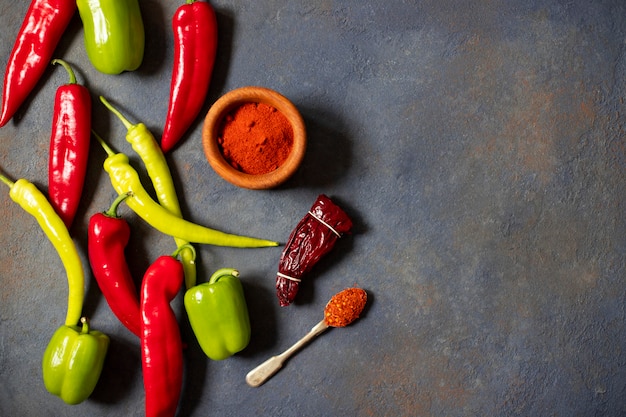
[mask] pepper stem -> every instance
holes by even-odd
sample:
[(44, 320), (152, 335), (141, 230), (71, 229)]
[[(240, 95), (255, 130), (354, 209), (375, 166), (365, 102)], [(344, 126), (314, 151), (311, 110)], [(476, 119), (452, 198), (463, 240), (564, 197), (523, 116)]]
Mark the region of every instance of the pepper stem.
[(221, 277), (229, 275), (236, 277), (240, 276), (239, 275), (239, 271), (237, 269), (233, 268), (221, 268), (214, 272), (212, 276), (210, 278), (208, 282), (210, 284), (212, 284), (219, 280)]
[(13, 187), (14, 183), (13, 181), (12, 181), (7, 177), (2, 174), (0, 174), (0, 181), (1, 181), (11, 188)]
[(69, 64), (65, 61), (60, 59), (53, 59), (51, 62), (53, 65), (58, 64), (62, 65), (65, 68), (69, 75), (69, 83), (67, 84), (75, 84), (77, 83), (75, 74), (73, 70)]
[(192, 244), (187, 243), (180, 246), (173, 252), (171, 256), (175, 258), (180, 254), (183, 250), (188, 249), (192, 252), (192, 261), (195, 261), (196, 257), (196, 251)]
[(127, 198), (131, 196), (133, 194), (130, 192), (125, 193), (119, 194), (113, 202), (108, 210), (103, 213), (108, 217), (114, 218), (118, 218), (119, 216), (117, 214), (117, 209), (122, 202)]
[(89, 326), (89, 322), (87, 318), (86, 317), (82, 317), (80, 320), (82, 324), (81, 334), (88, 334), (90, 329)]
[(99, 136), (93, 129), (92, 133), (94, 136), (98, 141), (109, 157), (115, 155), (116, 153), (104, 140), (104, 139)]
[(100, 96), (100, 99), (103, 104), (115, 115), (120, 119), (126, 128), (127, 129), (131, 129), (134, 125), (118, 110), (112, 105), (102, 96)]

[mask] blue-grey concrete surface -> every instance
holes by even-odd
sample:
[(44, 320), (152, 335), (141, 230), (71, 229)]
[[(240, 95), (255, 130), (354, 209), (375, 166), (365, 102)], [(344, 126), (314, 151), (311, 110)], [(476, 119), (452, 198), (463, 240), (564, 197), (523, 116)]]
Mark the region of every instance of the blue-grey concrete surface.
[[(180, 295), (174, 302), (186, 347), (184, 386), (179, 408), (180, 416), (617, 416), (626, 415), (625, 253), (626, 123), (626, 3), (622, 0), (547, 0), (233, 1), (213, 0), (218, 16), (220, 40), (214, 76), (203, 114), (218, 97), (235, 88), (252, 84), (273, 88), (291, 99), (305, 118), (310, 142), (303, 166), (285, 186), (269, 191), (240, 190), (214, 174), (201, 151), (202, 116), (181, 144), (168, 157), (187, 219), (219, 228), (284, 241), (319, 193), (329, 194), (353, 217), (355, 229), (304, 281), (296, 305), (280, 309), (274, 294), (274, 277), (281, 250), (198, 247), (200, 282), (220, 266), (239, 267), (252, 317), (252, 341), (245, 351), (225, 361), (213, 362), (202, 355), (185, 318)], [(44, 390), (39, 360), (53, 331), (64, 321), (67, 288), (63, 266), (35, 222), (9, 199), (7, 188), (0, 195), (0, 416), (140, 416), (145, 413), (139, 341), (118, 323), (89, 274), (84, 311), (96, 328), (110, 334), (111, 344), (103, 373), (93, 395), (81, 405), (68, 406)], [(76, 15), (56, 53), (77, 68), (79, 81), (87, 84), (95, 98), (103, 93), (135, 121), (143, 121), (159, 137), (167, 108), (173, 44), (169, 21), (180, 1), (140, 0), (147, 36), (145, 61), (138, 71), (108, 77), (92, 68), (83, 48), (81, 23)], [(54, 90), (68, 79), (62, 68), (51, 67), (16, 118), (0, 131), (0, 169), (11, 178), (26, 177), (46, 190), (49, 133)], [(371, 299), (363, 317), (349, 328), (329, 330), (293, 357), (276, 376), (257, 389), (246, 386), (244, 375), (263, 360), (286, 349), (320, 320), (325, 303), (336, 292), (353, 284), (368, 290)], [(93, 144), (86, 189), (72, 233), (85, 261), (88, 217), (108, 206), (114, 194), (102, 167), (104, 153)], [(173, 240), (153, 231), (123, 206), (121, 212), (132, 225), (133, 237), (126, 253), (137, 281), (153, 259), (173, 250)], [(0, 0), (0, 54), (3, 68), (28, 2)], [(138, 168), (142, 167), (124, 139), (124, 127), (94, 99), (94, 126), (119, 150), (129, 153)]]

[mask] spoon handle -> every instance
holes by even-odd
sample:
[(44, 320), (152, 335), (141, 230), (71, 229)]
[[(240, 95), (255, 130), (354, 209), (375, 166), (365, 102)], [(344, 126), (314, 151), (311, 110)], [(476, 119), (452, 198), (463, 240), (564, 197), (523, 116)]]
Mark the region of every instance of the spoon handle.
[(323, 332), (329, 327), (323, 319), (311, 329), (307, 334), (288, 349), (281, 354), (271, 357), (249, 372), (246, 376), (246, 382), (253, 387), (257, 387), (261, 385), (278, 371), (286, 360), (298, 350), (314, 338)]

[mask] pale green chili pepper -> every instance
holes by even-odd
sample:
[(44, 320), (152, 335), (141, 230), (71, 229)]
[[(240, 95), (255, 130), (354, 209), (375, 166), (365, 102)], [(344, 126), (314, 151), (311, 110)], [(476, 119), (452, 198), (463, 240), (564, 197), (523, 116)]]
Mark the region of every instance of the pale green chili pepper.
[(9, 197), (28, 213), (34, 217), (56, 250), (66, 270), (68, 286), (68, 294), (67, 309), (65, 326), (76, 326), (81, 318), (84, 299), (84, 288), (85, 282), (83, 266), (79, 254), (66, 226), (42, 192), (32, 183), (25, 179), (18, 179), (15, 183), (0, 173), (0, 180), (10, 187)]
[[(133, 124), (118, 110), (109, 103), (104, 97), (100, 96), (102, 102), (124, 125), (127, 130), (126, 139), (142, 160), (156, 192), (158, 202), (176, 216), (182, 218), (182, 214), (175, 187), (167, 161), (160, 147), (155, 138), (144, 123)], [(176, 246), (183, 249), (179, 253), (184, 271), (186, 289), (192, 288), (196, 283), (196, 274), (195, 257), (189, 248), (189, 242), (178, 238), (174, 238)]]
[(182, 218), (176, 216), (152, 199), (147, 191), (143, 188), (137, 171), (130, 165), (128, 157), (122, 153), (115, 153), (99, 135), (94, 135), (108, 155), (104, 163), (104, 169), (108, 173), (113, 187), (118, 194), (131, 193), (125, 202), (137, 215), (157, 230), (165, 234), (195, 243), (244, 248), (272, 247), (279, 246), (278, 242), (250, 237), (226, 233), (190, 222)]

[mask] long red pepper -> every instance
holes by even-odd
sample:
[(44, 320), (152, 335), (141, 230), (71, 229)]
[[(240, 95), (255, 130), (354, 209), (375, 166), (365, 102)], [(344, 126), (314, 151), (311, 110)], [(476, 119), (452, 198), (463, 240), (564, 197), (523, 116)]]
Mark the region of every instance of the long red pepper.
[(174, 63), (171, 82), (169, 106), (161, 142), (161, 147), (164, 152), (170, 151), (180, 140), (198, 115), (205, 101), (209, 86), (216, 55), (217, 45), (217, 23), (214, 8), (206, 1), (187, 0), (186, 4), (180, 6), (173, 16), (172, 27), (174, 34)]
[(174, 416), (176, 411), (182, 388), (183, 366), (183, 355), (181, 335), (175, 314), (170, 305), (182, 286), (184, 279), (183, 265), (173, 256), (161, 256), (150, 266), (143, 277), (140, 301), (142, 324), (141, 344), (143, 377), (145, 393), (145, 413), (147, 417), (160, 416), (158, 417)]
[(48, 192), (51, 203), (65, 224), (68, 229), (71, 227), (81, 199), (87, 169), (91, 134), (91, 98), (89, 90), (84, 86), (77, 83), (75, 75), (69, 64), (62, 60), (56, 59), (51, 63), (62, 65), (67, 71), (70, 77), (69, 83), (61, 86), (56, 91), (50, 143), (48, 181)]
[(130, 238), (130, 228), (127, 222), (116, 214), (119, 205), (128, 195), (123, 193), (113, 203), (107, 211), (95, 214), (90, 218), (88, 233), (88, 255), (92, 271), (97, 283), (111, 310), (124, 326), (138, 337), (141, 337), (141, 321), (139, 295), (126, 261), (124, 252)]
[(4, 78), (4, 83), (2, 101), (2, 109), (0, 115), (0, 127), (4, 126), (14, 115), (29, 95), (45, 71), (62, 36), (70, 22), (77, 8), (75, 0), (32, 0), (16, 38), (12, 51), (8, 60)]

